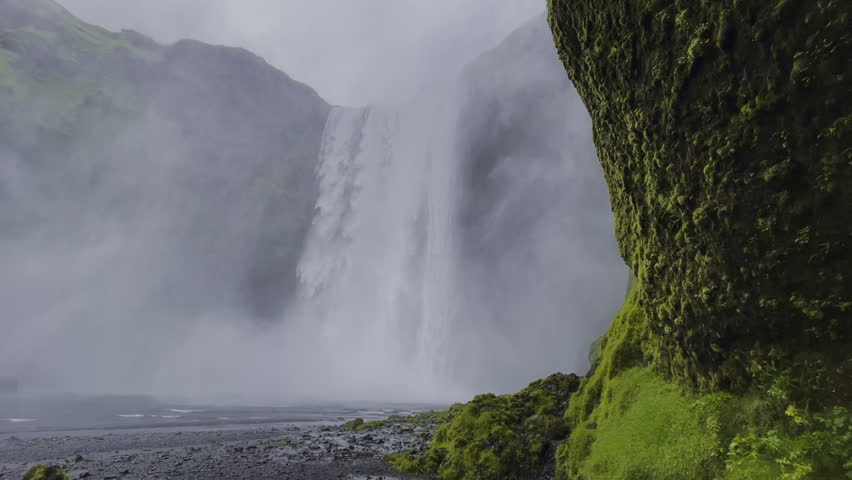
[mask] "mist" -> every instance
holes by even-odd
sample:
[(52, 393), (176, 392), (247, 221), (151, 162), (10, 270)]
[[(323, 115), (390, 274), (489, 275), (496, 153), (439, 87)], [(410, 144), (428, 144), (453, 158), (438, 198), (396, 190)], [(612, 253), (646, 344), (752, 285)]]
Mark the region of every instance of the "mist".
[[(90, 22), (148, 33), (167, 47), (127, 32), (124, 38), (145, 55), (103, 59), (71, 67), (45, 53), (34, 66), (58, 65), (73, 78), (106, 83), (96, 95), (86, 91), (74, 118), (74, 139), (10, 134), (0, 149), (0, 265), (1, 376), (17, 377), (25, 390), (36, 392), (137, 393), (197, 402), (249, 403), (379, 401), (452, 403), (485, 391), (510, 392), (554, 371), (584, 373), (590, 343), (607, 329), (627, 288), (627, 273), (616, 248), (606, 188), (592, 141), (591, 121), (557, 59), (540, 3), (369, 1), (370, 7), (347, 2), (145, 2), (66, 0), (67, 8)], [(52, 125), (54, 113), (32, 107), (33, 123)], [(177, 40), (184, 37), (248, 48), (264, 59), (242, 50)], [(126, 115), (115, 97), (142, 113)]]
[(242, 47), (254, 52), (285, 72), (315, 88), (329, 102), (340, 105), (359, 106), (374, 103), (396, 103), (405, 101), (439, 77), (456, 72), (478, 55), (497, 44), (522, 23), (545, 10), (544, 1), (522, 0), (440, 0), (429, 2), (410, 0), (370, 0), (359, 2), (332, 0), (309, 1), (305, 0), (154, 0), (143, 2), (128, 0), (64, 0), (63, 5), (85, 20), (115, 30), (128, 28), (140, 31), (163, 43), (171, 43), (184, 38), (191, 38), (210, 43)]

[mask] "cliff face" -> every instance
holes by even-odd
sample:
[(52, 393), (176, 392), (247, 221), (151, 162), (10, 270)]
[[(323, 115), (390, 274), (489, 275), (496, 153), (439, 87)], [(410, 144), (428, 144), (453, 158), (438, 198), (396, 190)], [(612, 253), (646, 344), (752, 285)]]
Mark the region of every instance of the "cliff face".
[[(164, 265), (163, 273), (152, 281), (149, 303), (168, 303), (181, 308), (239, 308), (261, 315), (277, 315), (296, 283), (295, 267), (316, 201), (314, 167), (329, 106), (310, 88), (297, 82), (247, 51), (187, 41), (164, 47), (133, 31), (114, 33), (81, 22), (52, 0), (1, 0), (0, 5), (0, 193), (4, 206), (0, 219), (3, 229), (1, 255), (28, 242), (76, 244), (106, 235), (103, 226), (122, 225), (115, 232), (130, 232), (153, 249), (163, 245), (153, 260)], [(138, 252), (124, 251), (122, 258), (136, 257)]]
[[(849, 213), (852, 199), (846, 186), (852, 179), (852, 119), (849, 115), (852, 42), (849, 2), (823, 1), (550, 0), (550, 21), (559, 55), (592, 117), (598, 155), (608, 183), (621, 253), (635, 275), (627, 300), (608, 331), (593, 347), (592, 369), (566, 403), (564, 429), (555, 456), (557, 477), (578, 480), (808, 480), (852, 478), (852, 297)], [(522, 425), (518, 437), (503, 436), (508, 408), (492, 404), (486, 413), (478, 411), (476, 398), (423, 453), (392, 459), (402, 470), (435, 472), (443, 478), (531, 478), (530, 472), (508, 471), (500, 460), (517, 458), (515, 438), (536, 432), (534, 425)], [(547, 466), (553, 459), (553, 452), (544, 447), (526, 465)], [(448, 461), (464, 452), (464, 462)]]
[(753, 361), (800, 359), (798, 366), (812, 373), (813, 362), (836, 364), (842, 370), (822, 369), (812, 385), (823, 401), (849, 399), (849, 390), (835, 387), (849, 376), (848, 355), (852, 329), (852, 281), (848, 211), (852, 207), (850, 149), (852, 67), (847, 59), (852, 43), (848, 30), (851, 12), (845, 2), (780, 1), (694, 2), (679, 1), (603, 2), (552, 1), (551, 20), (560, 56), (593, 117), (596, 144), (609, 186), (621, 253), (638, 278), (638, 302), (649, 317), (655, 362), (670, 375), (703, 387), (741, 387), (748, 383), (747, 371)]
[(550, 0), (550, 20), (560, 57), (592, 116), (598, 154), (608, 182), (621, 252), (638, 279), (622, 311), (600, 345), (595, 367), (571, 401), (565, 416), (572, 433), (559, 449), (558, 470), (564, 478), (744, 479), (749, 478), (842, 478), (852, 476), (852, 383), (852, 283), (849, 216), (852, 196), (846, 187), (852, 179), (852, 121), (850, 10), (846, 2), (764, 1), (699, 2), (670, 0), (590, 2), (570, 0)]

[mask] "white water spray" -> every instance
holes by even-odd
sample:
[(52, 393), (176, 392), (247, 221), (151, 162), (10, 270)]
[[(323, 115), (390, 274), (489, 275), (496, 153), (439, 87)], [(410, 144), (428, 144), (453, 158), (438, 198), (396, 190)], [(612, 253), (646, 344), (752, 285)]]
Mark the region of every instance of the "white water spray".
[(424, 112), (424, 106), (400, 107), (337, 108), (331, 112), (325, 131), (318, 167), (320, 191), (315, 218), (299, 268), (303, 306), (299, 316), (305, 331), (318, 332), (320, 348), (352, 360), (351, 368), (336, 368), (364, 383), (386, 385), (404, 378), (416, 378), (426, 394), (445, 391), (448, 385), (438, 385), (449, 379), (447, 341), (458, 308), (454, 285), (457, 254), (458, 161), (454, 155), (454, 121), (459, 115), (440, 105), (452, 105), (448, 97), (432, 104)]

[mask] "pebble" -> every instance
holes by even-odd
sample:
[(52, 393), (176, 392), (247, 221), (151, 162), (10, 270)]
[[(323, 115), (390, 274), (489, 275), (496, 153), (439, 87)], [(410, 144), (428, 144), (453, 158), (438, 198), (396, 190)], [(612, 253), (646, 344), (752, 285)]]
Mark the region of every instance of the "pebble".
[(395, 425), (365, 432), (348, 432), (341, 426), (313, 426), (253, 427), (242, 430), (165, 432), (161, 431), (146, 431), (100, 435), (53, 436), (45, 434), (0, 438), (0, 480), (19, 480), (24, 472), (36, 462), (68, 465), (71, 479), (111, 480), (145, 478), (190, 478), (252, 480), (259, 478), (304, 479), (312, 480), (366, 478), (408, 478), (393, 473), (383, 460), (387, 454), (403, 450), (406, 446), (420, 449), (424, 444), (425, 432)]

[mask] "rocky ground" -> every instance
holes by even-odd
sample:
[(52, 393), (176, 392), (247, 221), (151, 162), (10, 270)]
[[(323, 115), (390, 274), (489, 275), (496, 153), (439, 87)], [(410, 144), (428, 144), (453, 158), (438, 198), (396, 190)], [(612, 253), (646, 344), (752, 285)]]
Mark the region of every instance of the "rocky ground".
[(72, 479), (113, 480), (152, 479), (267, 479), (298, 480), (348, 479), (353, 480), (414, 478), (393, 473), (382, 459), (389, 453), (420, 447), (429, 438), (433, 426), (427, 425), (391, 424), (364, 431), (350, 431), (341, 425), (291, 425), (252, 426), (241, 428), (187, 431), (177, 430), (165, 431), (161, 430), (37, 433), (0, 436), (0, 479), (19, 479), (30, 466), (37, 464), (54, 464), (66, 466)]

